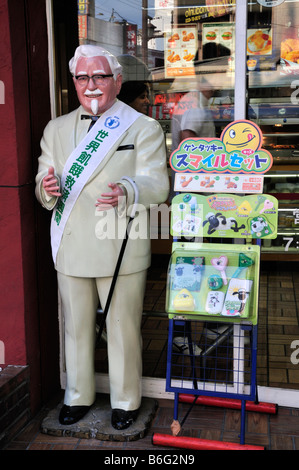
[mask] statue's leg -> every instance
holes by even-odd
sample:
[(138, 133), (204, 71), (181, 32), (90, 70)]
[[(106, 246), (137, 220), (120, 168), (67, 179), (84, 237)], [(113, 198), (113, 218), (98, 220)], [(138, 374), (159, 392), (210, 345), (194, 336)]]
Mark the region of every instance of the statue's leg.
[(64, 322), (65, 340), (65, 355), (67, 382), (64, 403), (70, 406), (92, 405), (95, 399), (95, 383), (94, 358), (96, 310), (99, 302), (98, 297), (95, 280), (88, 278), (80, 278), (68, 276), (58, 273), (58, 283), (62, 304)]
[[(119, 276), (117, 280), (106, 322), (107, 330), (107, 340), (108, 350), (111, 409), (119, 408), (126, 411), (139, 409), (141, 401), (142, 357), (141, 323), (146, 279), (146, 270), (137, 273)], [(97, 280), (101, 303), (104, 307), (111, 282), (111, 278), (102, 278)]]

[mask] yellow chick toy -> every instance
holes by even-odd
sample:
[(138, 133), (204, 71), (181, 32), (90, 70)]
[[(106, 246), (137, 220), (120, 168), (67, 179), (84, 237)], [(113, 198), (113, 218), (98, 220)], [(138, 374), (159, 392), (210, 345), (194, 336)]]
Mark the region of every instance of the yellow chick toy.
[(183, 289), (179, 291), (179, 292), (175, 297), (173, 301), (173, 306), (175, 310), (180, 311), (194, 311), (195, 307), (195, 303), (193, 297), (187, 289)]

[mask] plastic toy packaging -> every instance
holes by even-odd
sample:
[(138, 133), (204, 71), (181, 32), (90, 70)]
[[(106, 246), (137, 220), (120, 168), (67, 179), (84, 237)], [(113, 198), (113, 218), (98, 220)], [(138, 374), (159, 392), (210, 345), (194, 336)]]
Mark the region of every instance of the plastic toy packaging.
[(174, 243), (174, 249), (169, 263), (167, 283), (166, 308), (167, 312), (176, 316), (194, 315), (199, 316), (217, 316), (228, 319), (248, 318), (251, 322), (257, 318), (257, 289), (259, 273), (259, 246), (191, 243)]
[(181, 311), (192, 311), (196, 310), (195, 296), (191, 294), (200, 291), (201, 281), (204, 265), (204, 257), (196, 256), (177, 256), (174, 264), (170, 263), (170, 273), (172, 288), (173, 291), (177, 292), (173, 300), (173, 305), (176, 310)]

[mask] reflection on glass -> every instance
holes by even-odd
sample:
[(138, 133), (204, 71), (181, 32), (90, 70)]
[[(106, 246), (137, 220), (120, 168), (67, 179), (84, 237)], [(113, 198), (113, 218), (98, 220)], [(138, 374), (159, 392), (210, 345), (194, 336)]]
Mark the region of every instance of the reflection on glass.
[[(110, 0), (109, 5), (97, 0), (78, 0), (79, 43), (89, 43), (101, 45), (120, 58), (124, 67), (124, 81), (133, 80), (149, 80), (151, 87), (151, 105), (148, 114), (160, 122), (164, 130), (169, 151), (173, 148), (171, 129), (171, 122), (174, 110), (179, 106), (184, 95), (190, 92), (194, 94), (194, 100), (185, 100), (184, 106), (196, 108), (204, 101), (214, 121), (216, 135), (220, 135), (224, 126), (234, 118), (233, 106), (235, 39), (235, 2), (231, 0), (203, 0), (194, 3), (188, 0), (136, 0), (131, 4), (117, 0)], [(208, 86), (212, 92), (207, 100), (203, 100), (202, 89)]]
[[(298, 97), (299, 75), (299, 3), (292, 1), (285, 1), (274, 7), (267, 8), (252, 2), (248, 5), (247, 55), (248, 89), (248, 114), (261, 128), (263, 135), (263, 147), (271, 152), (274, 162), (272, 169), (265, 177), (264, 193), (272, 194), (279, 200), (278, 237), (273, 240), (264, 241), (262, 245), (263, 275), (265, 281), (260, 288), (261, 305), (259, 313), (259, 350), (258, 368), (259, 384), (290, 389), (298, 389), (298, 377), (291, 358), (293, 335), (298, 334), (298, 310), (295, 299), (296, 260), (298, 260), (299, 234), (299, 181), (298, 174), (299, 152), (298, 127), (299, 105)], [(284, 294), (288, 295), (289, 302), (288, 306), (281, 300)], [(282, 287), (288, 279), (288, 292)]]
[(264, 147), (271, 151), (276, 164), (283, 162), (287, 164), (298, 163), (299, 151), (297, 133), (298, 101), (299, 47), (298, 31), (299, 23), (299, 7), (298, 2), (284, 2), (280, 5), (272, 8), (266, 8), (252, 3), (248, 8), (247, 53), (247, 61), (249, 92), (248, 113), (250, 118), (256, 121), (263, 131), (264, 137)]
[[(113, 0), (106, 2), (98, 0), (78, 0), (79, 42), (100, 45), (118, 57), (123, 66), (123, 81), (145, 81), (149, 84), (150, 94), (149, 115), (158, 120), (162, 126), (169, 155), (185, 136), (195, 135), (200, 137), (219, 136), (226, 125), (234, 119), (234, 86), (239, 74), (235, 69), (235, 38), (236, 4), (235, 0), (136, 0), (131, 1)], [(291, 263), (286, 270), (282, 263), (287, 260), (299, 260), (299, 136), (298, 132), (299, 100), (299, 2), (288, 0), (274, 6), (264, 6), (262, 1), (248, 2), (247, 29), (246, 40), (248, 97), (246, 118), (256, 122), (263, 132), (263, 147), (272, 153), (275, 167), (265, 178), (265, 191), (275, 195), (280, 200), (279, 236), (276, 240), (264, 242), (262, 248), (262, 260), (278, 263), (269, 267), (262, 264), (262, 283), (260, 293), (260, 308), (258, 374), (258, 384), (298, 389), (298, 375), (290, 359), (290, 342), (284, 335), (299, 334), (298, 315), (295, 299), (296, 263)], [(167, 338), (167, 319), (156, 318), (154, 327), (148, 327), (145, 345), (150, 344), (153, 333), (159, 344), (159, 359)], [(165, 364), (157, 361), (151, 370), (147, 369), (145, 375), (165, 377)], [(159, 302), (162, 307), (154, 313), (164, 315), (163, 302)]]
[[(148, 82), (150, 103), (148, 114), (159, 121), (164, 131), (168, 154), (178, 146), (181, 140), (189, 136), (208, 137), (219, 136), (226, 125), (234, 119), (235, 45), (235, 0), (203, 0), (196, 2), (189, 0), (135, 0), (131, 2), (116, 0), (105, 2), (98, 0), (78, 0), (79, 44), (91, 43), (104, 47), (117, 57), (123, 67), (123, 82)], [(163, 361), (151, 371), (146, 368), (145, 375), (165, 377), (165, 365)], [(103, 354), (98, 354), (96, 360), (98, 369), (103, 372)], [(165, 329), (163, 339), (164, 345), (167, 339), (167, 318), (163, 318)], [(164, 305), (160, 314), (165, 315)], [(146, 335), (146, 324), (143, 329)]]
[[(167, 144), (169, 152), (177, 148), (177, 144), (184, 136), (183, 132), (188, 130), (197, 136), (206, 136), (220, 135), (224, 125), (233, 119), (233, 97), (235, 38), (234, 31), (235, 7), (232, 2), (217, 2), (205, 1), (194, 3), (183, 1), (173, 2), (156, 2), (155, 19), (151, 21), (164, 31), (164, 38), (160, 43), (160, 48), (164, 53), (163, 67), (156, 67), (152, 68), (153, 90), (153, 97), (152, 116), (160, 121), (166, 132)], [(190, 127), (181, 127), (181, 120), (186, 124)], [(164, 4), (169, 3), (166, 9)], [(186, 111), (188, 115), (183, 118)], [(208, 124), (203, 126), (199, 123)]]

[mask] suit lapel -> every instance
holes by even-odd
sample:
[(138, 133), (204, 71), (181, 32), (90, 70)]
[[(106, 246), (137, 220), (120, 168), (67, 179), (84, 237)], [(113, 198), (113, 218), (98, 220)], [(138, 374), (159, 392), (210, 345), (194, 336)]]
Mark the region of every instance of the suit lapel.
[(77, 114), (76, 118), (75, 127), (75, 146), (78, 146), (80, 142), (81, 142), (88, 132), (89, 126), (91, 122), (91, 120), (87, 119), (81, 119), (81, 115), (86, 113), (83, 108), (81, 105)]
[[(86, 136), (90, 122), (88, 119), (81, 119), (81, 114), (86, 114), (83, 107), (81, 105), (77, 110), (67, 116), (68, 120), (63, 122), (61, 126), (58, 129), (59, 138), (56, 144), (58, 146), (57, 150), (63, 157), (63, 166), (70, 155), (84, 137)], [(90, 180), (94, 178), (105, 166), (126, 137), (128, 133), (127, 129), (108, 152), (106, 156), (95, 170)]]
[(65, 163), (72, 152), (78, 145), (87, 133), (90, 122), (89, 120), (82, 120), (80, 115), (85, 113), (82, 105), (78, 109), (68, 115), (65, 116), (66, 120), (62, 121), (58, 128), (58, 139), (57, 145), (59, 145), (58, 152), (59, 150), (62, 155)]

